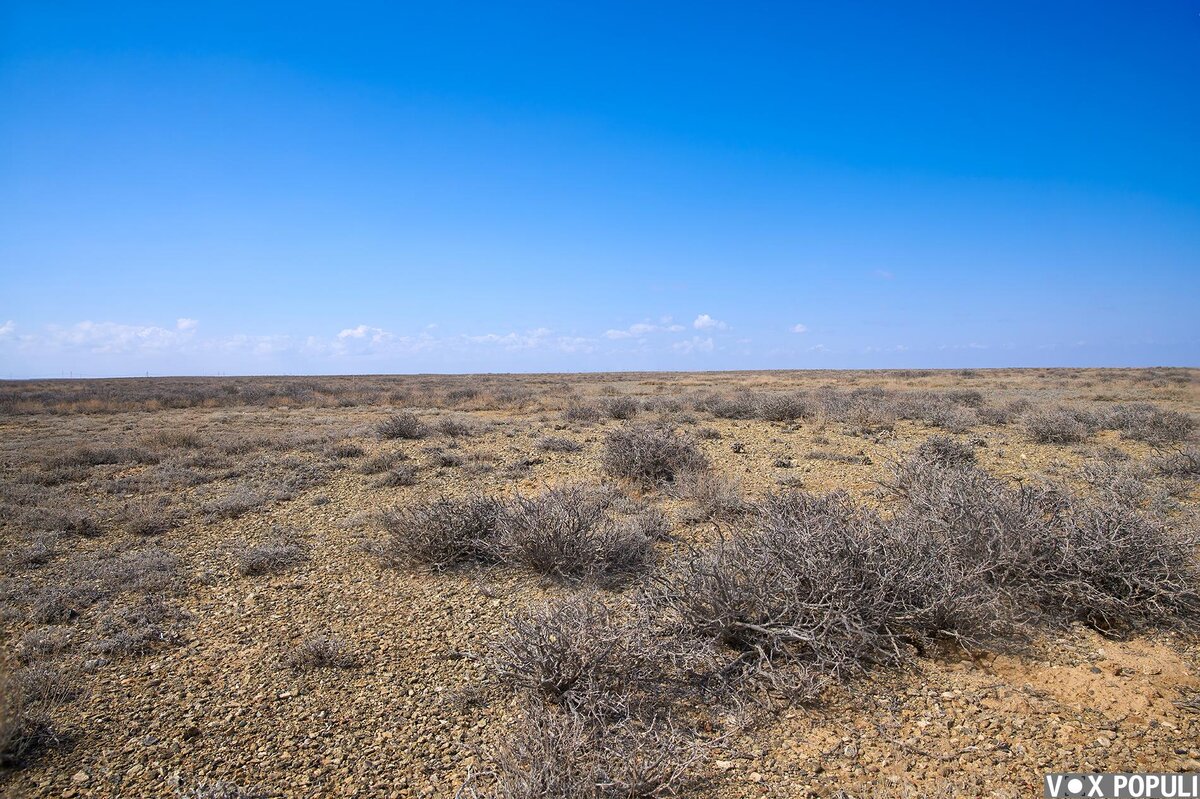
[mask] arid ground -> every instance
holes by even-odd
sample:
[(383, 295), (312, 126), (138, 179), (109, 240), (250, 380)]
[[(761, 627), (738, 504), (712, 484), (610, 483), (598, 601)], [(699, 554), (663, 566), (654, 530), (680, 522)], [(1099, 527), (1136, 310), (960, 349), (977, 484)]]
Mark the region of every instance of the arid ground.
[(1047, 771), (1200, 771), (1200, 650), (1196, 647), (1200, 370), (1028, 370), (178, 379), (0, 382), (0, 643), (3, 647), (0, 794), (23, 797), (448, 796), (1035, 796)]

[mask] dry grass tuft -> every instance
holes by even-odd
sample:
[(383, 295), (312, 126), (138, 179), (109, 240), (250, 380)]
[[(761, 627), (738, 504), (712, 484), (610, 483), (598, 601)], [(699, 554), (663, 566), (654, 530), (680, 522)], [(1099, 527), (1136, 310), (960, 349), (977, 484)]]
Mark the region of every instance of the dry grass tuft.
[(297, 672), (306, 672), (321, 668), (356, 668), (360, 662), (350, 651), (344, 641), (338, 638), (324, 635), (317, 635), (305, 639), (284, 656), (283, 661), (286, 667)]

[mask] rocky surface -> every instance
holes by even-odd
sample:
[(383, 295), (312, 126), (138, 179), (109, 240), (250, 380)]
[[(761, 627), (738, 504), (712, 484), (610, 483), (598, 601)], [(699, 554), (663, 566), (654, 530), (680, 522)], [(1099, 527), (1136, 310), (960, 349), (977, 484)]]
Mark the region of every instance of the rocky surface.
[[(40, 627), (26, 620), (20, 600), (61, 579), (63, 564), (87, 564), (115, 546), (163, 547), (180, 560), (185, 585), (172, 600), (187, 614), (180, 637), (139, 655), (99, 656), (84, 643), (47, 656), (80, 690), (55, 715), (62, 739), (20, 767), (0, 770), (0, 792), (13, 797), (122, 797), (176, 795), (219, 781), (262, 796), (455, 796), (465, 782), (486, 791), (489, 752), (523, 709), (472, 656), (504, 629), (508, 615), (537, 601), (571, 592), (511, 568), (493, 567), (438, 574), (388, 567), (376, 553), (382, 534), (373, 514), (387, 507), (447, 493), (528, 491), (566, 480), (599, 479), (599, 440), (617, 421), (570, 426), (553, 407), (463, 411), (482, 431), (460, 439), (437, 434), (415, 441), (378, 441), (372, 433), (385, 408), (169, 409), (64, 417), (34, 415), (0, 419), (9, 488), (20, 484), (31, 453), (114, 439), (136, 441), (160, 429), (188, 429), (203, 438), (303, 433), (359, 445), (362, 456), (334, 459), (319, 444), (270, 450), (265, 461), (237, 470), (251, 456), (225, 455), (219, 468), (237, 475), (200, 484), (121, 492), (113, 484), (149, 474), (153, 464), (96, 466), (85, 480), (46, 490), (34, 500), (88, 511), (106, 531), (102, 536), (63, 538), (49, 566), (9, 567), (4, 586), (12, 608), (3, 617), (4, 644), (14, 653)], [(1047, 771), (1200, 770), (1200, 683), (1194, 639), (1172, 632), (1114, 641), (1079, 627), (1011, 654), (947, 652), (828, 689), (815, 707), (747, 707), (724, 727), (735, 731), (712, 748), (696, 796), (825, 796), (1036, 795)], [(717, 470), (736, 479), (751, 498), (784, 482), (818, 491), (840, 488), (870, 498), (887, 462), (921, 442), (931, 430), (909, 421), (869, 436), (833, 425), (700, 418), (721, 436), (701, 441)], [(1104, 447), (1117, 447), (1137, 463), (1153, 455), (1152, 447), (1103, 431), (1085, 447), (1031, 445), (1016, 427), (973, 427), (982, 466), (1002, 476), (1074, 475)], [(229, 491), (285, 461), (281, 474), (321, 471), (320, 478), (231, 519), (203, 512), (216, 491)], [(244, 577), (235, 567), (239, 550), (277, 535), (281, 526), (298, 532), (306, 558), (280, 573)], [(174, 529), (148, 540), (121, 531), (127, 501), (143, 493), (162, 498), (182, 516)], [(289, 651), (315, 635), (342, 640), (355, 666), (298, 671), (285, 665)], [(382, 487), (360, 468), (372, 456), (396, 450), (419, 469), (415, 486)], [(548, 433), (580, 443), (579, 452), (543, 452), (535, 442)], [(76, 622), (50, 626), (50, 632), (87, 639), (90, 610)], [(29, 545), (32, 533), (10, 522), (4, 533), (10, 551)], [(710, 525), (678, 523), (674, 532), (684, 542), (712, 534)], [(806, 458), (814, 448), (856, 457), (853, 463)], [(439, 467), (430, 446), (459, 454), (464, 463)], [(651, 496), (678, 520), (682, 500)], [(1196, 391), (1188, 387), (1176, 404), (1194, 409)], [(419, 413), (431, 422), (447, 414), (427, 407)], [(1185, 509), (1195, 503), (1195, 485), (1182, 500)]]

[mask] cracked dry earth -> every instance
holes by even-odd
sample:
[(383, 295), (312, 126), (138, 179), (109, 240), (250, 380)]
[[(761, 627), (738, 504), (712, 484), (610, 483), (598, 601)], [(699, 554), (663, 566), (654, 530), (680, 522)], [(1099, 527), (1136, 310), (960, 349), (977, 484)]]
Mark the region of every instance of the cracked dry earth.
[[(488, 566), (435, 574), (383, 563), (377, 511), (442, 495), (527, 492), (568, 481), (601, 480), (600, 441), (623, 421), (567, 423), (561, 414), (568, 394), (600, 402), (609, 395), (672, 396), (690, 391), (789, 390), (839, 384), (837, 374), (511, 377), (532, 392), (522, 403), (447, 402), (430, 393), (404, 403), (431, 426), (449, 415), (477, 426), (470, 435), (380, 441), (374, 428), (397, 404), (199, 407), (56, 414), (23, 412), (2, 417), (5, 555), (0, 622), (7, 659), (17, 667), (51, 668), (69, 686), (52, 709), (54, 737), (0, 773), (0, 793), (14, 797), (201, 796), (204, 785), (239, 786), (250, 796), (455, 796), (465, 783), (485, 794), (491, 753), (524, 712), (523, 698), (491, 681), (484, 665), (472, 656), (505, 631), (512, 612), (584, 589), (552, 583), (510, 566)], [(748, 705), (712, 725), (724, 735), (697, 767), (703, 777), (684, 793), (712, 797), (1040, 795), (1042, 774), (1052, 771), (1200, 771), (1200, 660), (1192, 635), (1162, 630), (1118, 641), (1075, 626), (1008, 653), (944, 650), (828, 688), (814, 706)], [(869, 436), (845, 423), (722, 418), (686, 411), (674, 419), (683, 429), (710, 428), (720, 435), (700, 440), (716, 471), (736, 478), (749, 499), (788, 483), (817, 491), (845, 489), (869, 501), (888, 464), (938, 430), (907, 419)], [(991, 404), (1011, 400), (1095, 403), (1098, 395), (1197, 412), (1196, 374), (1152, 386), (1135, 373), (1055, 372), (908, 377), (855, 372), (854, 384), (936, 390), (979, 389)], [(1140, 464), (1163, 450), (1104, 430), (1076, 445), (1032, 444), (1019, 424), (978, 424), (953, 435), (976, 441), (982, 468), (1009, 479), (1052, 476), (1069, 481), (1111, 449)], [(127, 581), (56, 616), (37, 617), (36, 604), (54, 587), (91, 580), (116, 559), (149, 550), (169, 557), (169, 576), (149, 587)], [(51, 480), (47, 457), (84, 446), (132, 446), (157, 451), (143, 462), (98, 463)], [(110, 646), (113, 617), (156, 596), (175, 610), (137, 647)], [(667, 511), (677, 541), (658, 544), (660, 563), (669, 563), (675, 548), (712, 537), (713, 524), (690, 521), (685, 500), (626, 487)], [(243, 575), (239, 558), (285, 531), (304, 556), (280, 571)], [(290, 668), (289, 654), (314, 635), (343, 641), (350, 667)], [(362, 467), (374, 456), (398, 450), (416, 470), (416, 484), (387, 487)], [(1173, 493), (1175, 523), (1194, 523), (1195, 480)], [(131, 507), (172, 522), (155, 533), (131, 532)], [(535, 442), (548, 434), (580, 443), (577, 452), (544, 452)], [(249, 486), (256, 500), (230, 512), (220, 500)], [(177, 447), (159, 430), (194, 435)], [(614, 603), (637, 590), (637, 584), (608, 593)], [(806, 458), (814, 450), (846, 458)], [(80, 514), (96, 526), (81, 534)]]

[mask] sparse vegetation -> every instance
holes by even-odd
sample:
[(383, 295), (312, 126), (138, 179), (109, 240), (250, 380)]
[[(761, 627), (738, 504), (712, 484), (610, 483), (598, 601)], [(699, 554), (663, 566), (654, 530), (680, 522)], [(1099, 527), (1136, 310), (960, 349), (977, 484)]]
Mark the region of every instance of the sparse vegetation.
[(325, 635), (316, 635), (303, 640), (284, 656), (284, 664), (293, 671), (306, 672), (321, 668), (354, 668), (359, 664), (358, 659), (352, 654), (344, 641), (338, 638)]
[(916, 449), (916, 457), (921, 460), (933, 463), (945, 467), (970, 466), (976, 464), (976, 454), (973, 448), (947, 436), (934, 435), (924, 442)]
[(1121, 431), (1123, 437), (1156, 445), (1163, 445), (1177, 443), (1187, 440), (1191, 436), (1196, 425), (1195, 419), (1187, 414), (1176, 411), (1162, 409), (1146, 403), (1115, 406), (1106, 417), (1105, 426)]
[(1099, 428), (1099, 424), (1093, 415), (1085, 412), (1060, 407), (1055, 409), (1031, 413), (1026, 416), (1026, 429), (1033, 440), (1038, 443), (1064, 444), (1081, 442), (1091, 437)]
[(399, 412), (392, 415), (378, 425), (377, 431), (380, 438), (385, 439), (420, 439), (428, 435), (428, 429), (415, 414), (408, 412)]
[(389, 536), (388, 556), (398, 562), (419, 564), (435, 570), (442, 570), (466, 563), (483, 563), (498, 560), (498, 527), (503, 506), (499, 500), (481, 495), (476, 495), (460, 500), (445, 498), (387, 512), (382, 517), (383, 525)]
[(709, 470), (679, 472), (671, 488), (672, 495), (694, 502), (694, 509), (687, 517), (689, 521), (713, 520), (728, 521), (735, 519), (748, 511), (751, 507), (743, 498), (740, 488), (734, 480), (715, 473)]
[(361, 473), (368, 475), (381, 474), (393, 470), (409, 458), (408, 454), (398, 451), (386, 451), (373, 456), (365, 461), (360, 468)]
[(573, 402), (565, 410), (563, 416), (566, 422), (583, 423), (594, 423), (599, 421), (601, 417), (601, 412), (599, 408), (593, 405)]
[(240, 549), (236, 557), (237, 571), (244, 576), (257, 576), (282, 572), (305, 560), (306, 549), (295, 530), (277, 530), (269, 540)]
[(505, 559), (546, 575), (566, 579), (594, 579), (604, 582), (617, 580), (644, 568), (653, 558), (652, 542), (637, 526), (616, 524), (607, 511), (604, 497), (588, 486), (573, 485), (550, 489), (534, 497), (517, 496), (501, 516), (501, 546)]
[(604, 410), (610, 418), (617, 420), (628, 420), (634, 418), (640, 409), (638, 401), (631, 397), (621, 397), (608, 400), (605, 404)]
[[(1106, 757), (1097, 736), (1116, 736), (1131, 758), (1181, 769), (1193, 737), (1188, 642), (1200, 616), (1196, 529), (1196, 381), (1191, 370), (976, 370), (968, 381), (957, 370), (900, 372), (437, 376), (0, 383), (0, 413), (7, 422), (0, 461), (0, 637), (8, 643), (7, 687), (0, 689), (0, 791), (104, 793), (108, 773), (93, 766), (101, 739), (125, 794), (172, 790), (159, 771), (138, 772), (130, 752), (207, 751), (232, 724), (241, 745), (227, 748), (229, 772), (203, 772), (211, 782), (179, 781), (179, 795), (230, 796), (379, 787), (345, 755), (364, 743), (406, 776), (388, 789), (482, 796), (666, 796), (792, 784), (798, 763), (813, 793), (871, 795), (866, 765), (888, 761), (914, 796), (937, 788), (940, 764), (965, 756), (978, 791), (1021, 783), (1014, 763), (1054, 759), (1062, 747)], [(1134, 703), (1149, 726), (1112, 717), (1097, 733), (1101, 702)], [(982, 748), (961, 754), (981, 734), (1025, 747), (1028, 757)], [(222, 780), (253, 765), (267, 790), (250, 792)], [(394, 414), (423, 441), (384, 433)], [(817, 714), (778, 708), (779, 700), (824, 705)], [(350, 727), (321, 697), (335, 697), (354, 713)], [(767, 718), (779, 740), (766, 747), (760, 733)], [(290, 753), (264, 766), (254, 752)]]
[(402, 463), (387, 471), (375, 482), (378, 487), (396, 487), (417, 485), (419, 478), (419, 474), (417, 468), (409, 464)]
[(631, 480), (648, 485), (660, 485), (672, 482), (681, 471), (696, 472), (709, 468), (709, 460), (691, 437), (669, 426), (656, 424), (626, 426), (609, 434), (604, 441), (603, 463), (606, 470), (612, 476)]
[(537, 448), (541, 451), (566, 453), (571, 452), (577, 452), (583, 449), (582, 445), (570, 439), (553, 436), (545, 436), (538, 439), (536, 443)]

